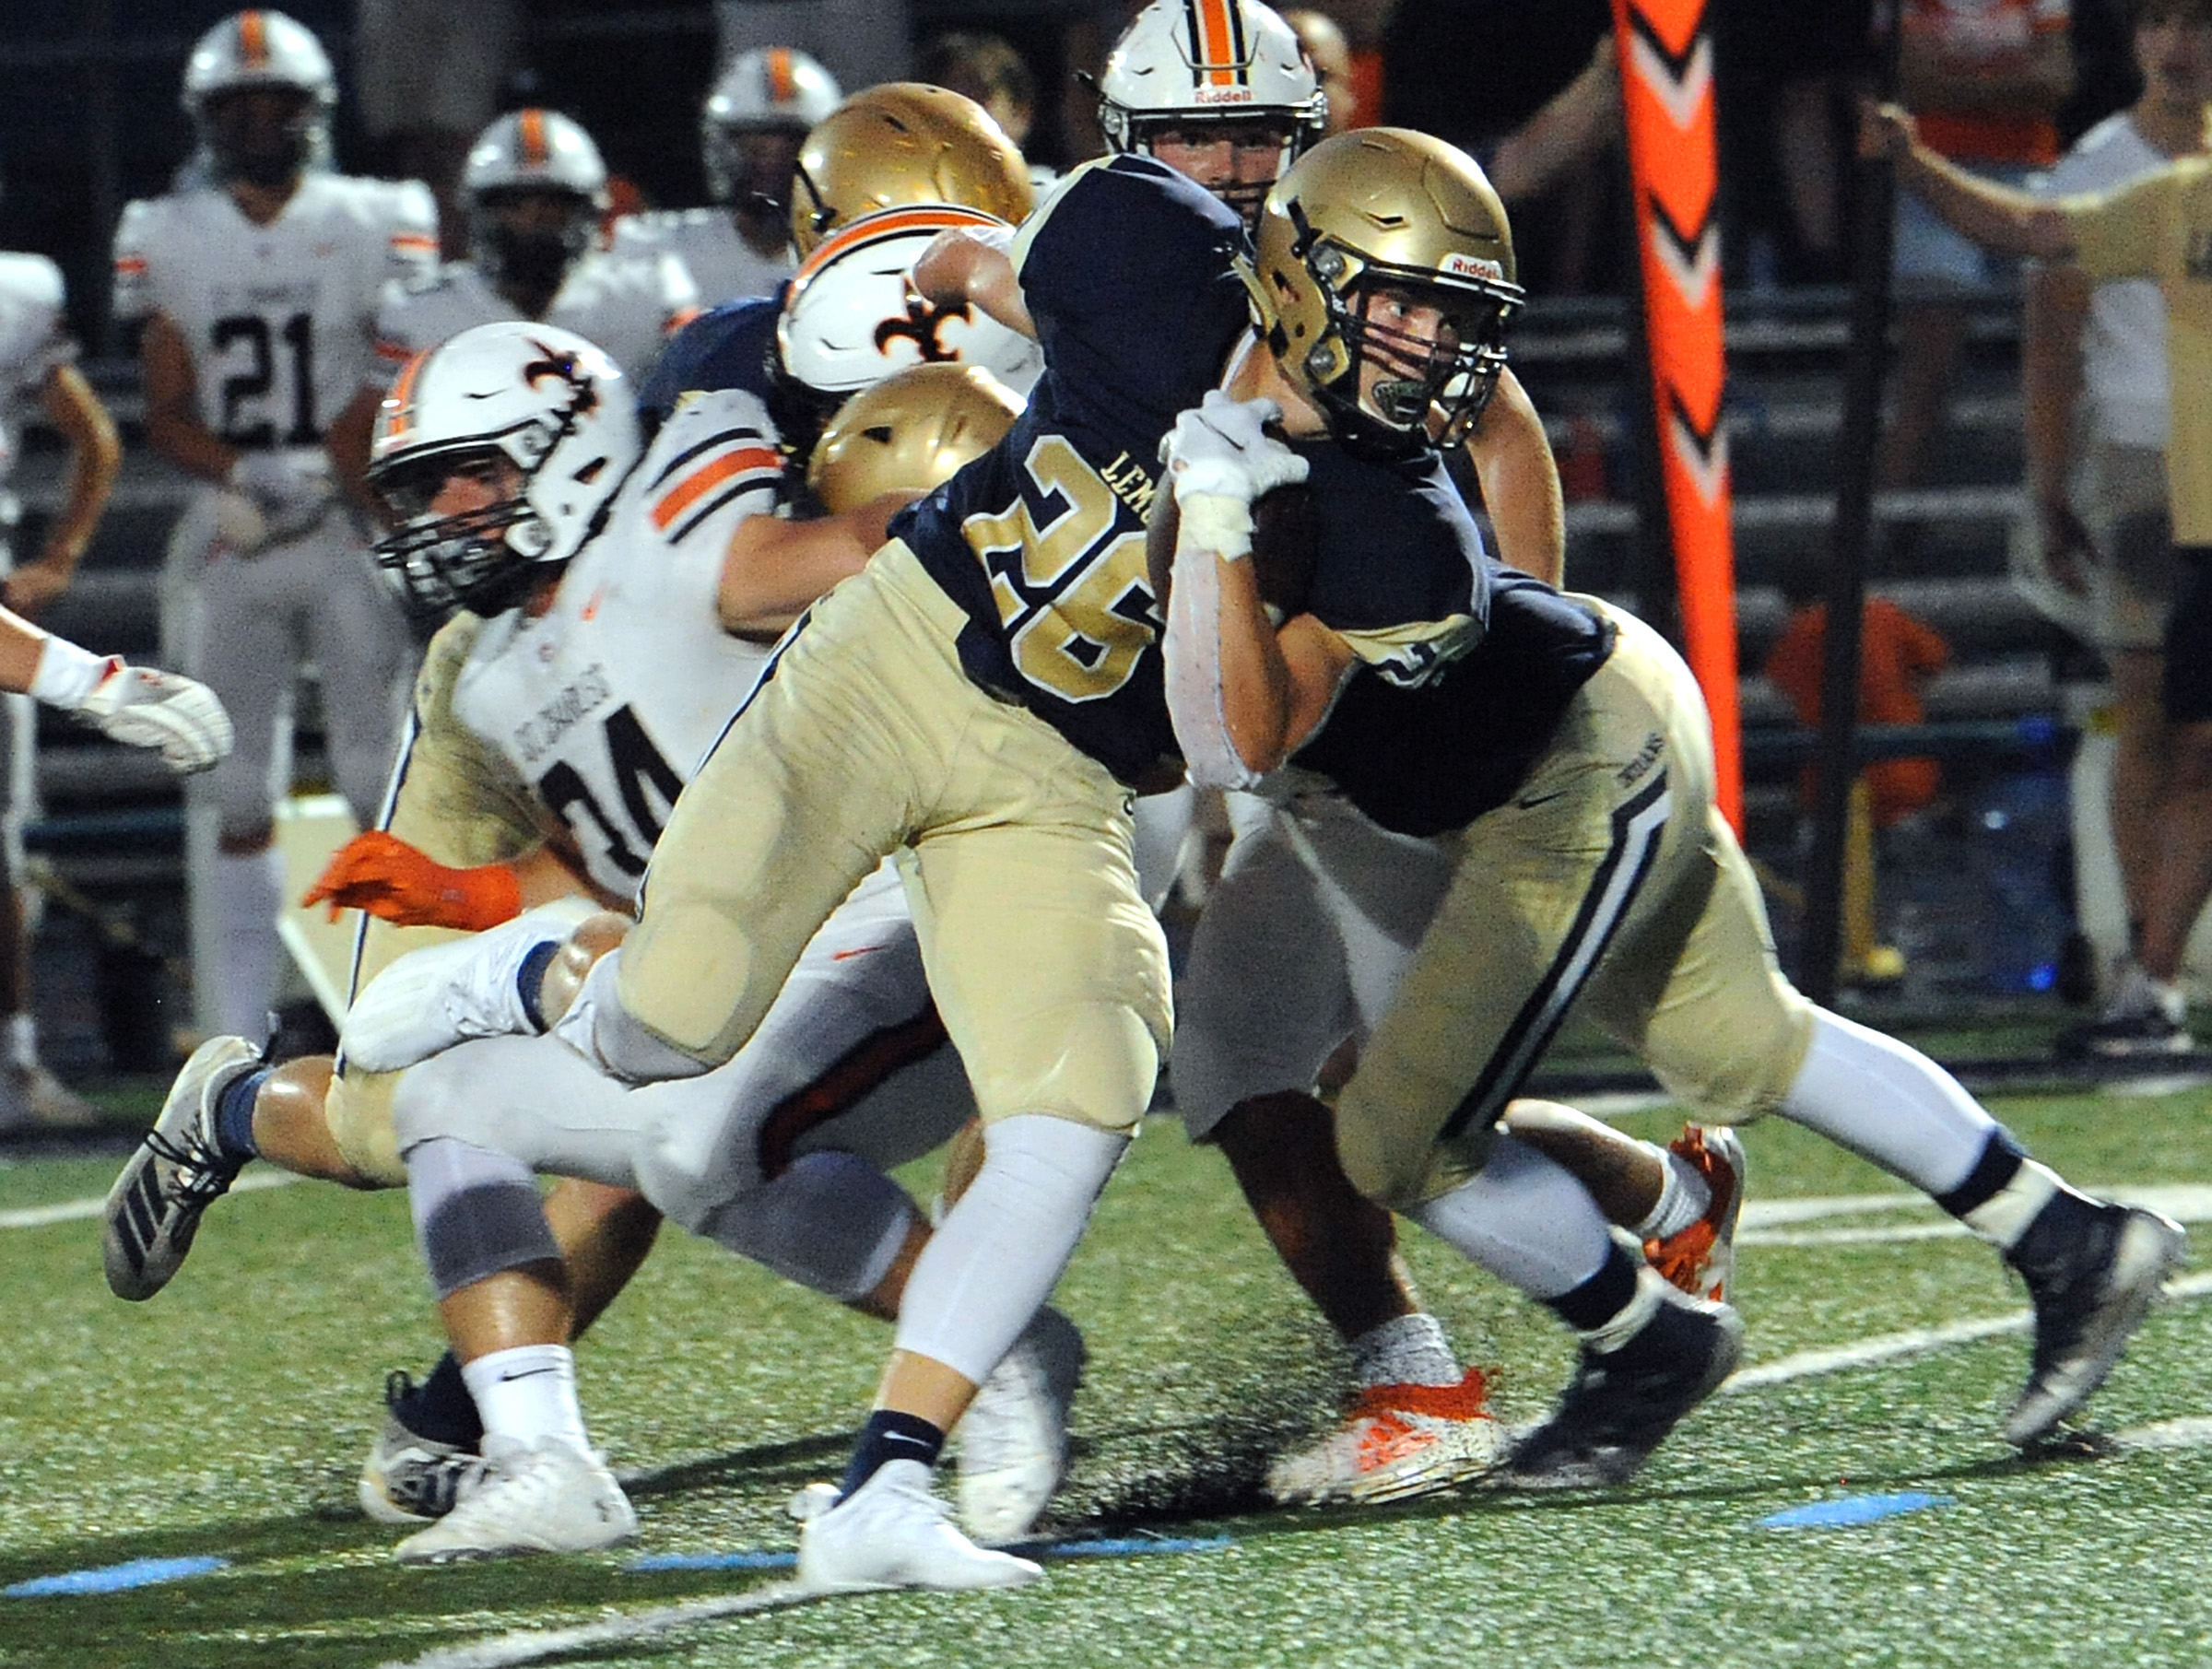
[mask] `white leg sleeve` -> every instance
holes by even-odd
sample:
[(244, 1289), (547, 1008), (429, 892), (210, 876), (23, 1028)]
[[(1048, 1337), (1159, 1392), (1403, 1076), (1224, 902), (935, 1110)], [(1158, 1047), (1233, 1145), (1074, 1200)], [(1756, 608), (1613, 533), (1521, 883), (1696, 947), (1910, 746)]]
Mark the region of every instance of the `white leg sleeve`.
[(1581, 1183), (1565, 1168), (1513, 1138), (1501, 1134), (1493, 1143), (1485, 1169), (1460, 1187), (1416, 1208), (1409, 1216), (1477, 1264), (1537, 1300), (1559, 1298), (1590, 1278), (1605, 1264), (1612, 1246), (1607, 1224)]
[(1777, 1111), (1936, 1196), (1958, 1188), (1974, 1169), (1997, 1126), (1990, 1115), (1941, 1066), (1908, 1045), (1828, 1011), (1816, 1009), (1812, 1040), (1804, 1064)]
[(800, 1156), (781, 1176), (710, 1211), (698, 1230), (721, 1245), (815, 1291), (844, 1303), (873, 1290), (888, 1275), (917, 1214), (903, 1189), (865, 1159), (848, 1152), (822, 1151)]
[(653, 1111), (625, 1086), (600, 1074), (557, 1038), (503, 1037), (465, 1042), (402, 1073), (393, 1095), (393, 1124), (402, 1152), (410, 1154), (415, 1145), (446, 1137), (510, 1158), (526, 1173), (579, 1177), (614, 1186), (636, 1187), (635, 1154), (639, 1131)]
[(975, 1180), (941, 1222), (907, 1283), (897, 1332), (898, 1348), (935, 1359), (980, 1385), (1049, 1296), (1081, 1237), (1096, 1199), (1127, 1146), (1129, 1136), (1046, 1115), (1026, 1114), (1002, 1120), (986, 1130), (986, 1158)]

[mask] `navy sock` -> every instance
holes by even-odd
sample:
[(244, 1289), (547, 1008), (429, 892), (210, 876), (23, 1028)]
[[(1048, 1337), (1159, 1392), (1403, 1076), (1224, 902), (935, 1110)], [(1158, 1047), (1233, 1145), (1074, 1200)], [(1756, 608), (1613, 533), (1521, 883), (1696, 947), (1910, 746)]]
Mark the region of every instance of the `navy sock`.
[(255, 1099), (263, 1083), (270, 1076), (274, 1068), (261, 1067), (241, 1074), (219, 1092), (216, 1100), (215, 1135), (218, 1148), (225, 1157), (243, 1160), (260, 1157), (253, 1133), (253, 1120)]
[(409, 1430), (423, 1438), (465, 1449), (477, 1448), (483, 1434), (481, 1420), (454, 1356), (448, 1350), (421, 1383), (393, 1404), (393, 1412)]
[(2016, 1178), (2026, 1158), (2025, 1152), (2008, 1132), (2000, 1126), (1992, 1132), (1982, 1154), (1967, 1178), (1953, 1190), (1936, 1197), (1936, 1203), (1949, 1215), (1962, 1218), (1993, 1198)]
[(917, 1460), (933, 1466), (942, 1449), (947, 1432), (917, 1416), (891, 1410), (878, 1410), (872, 1412), (863, 1428), (841, 1489), (841, 1499), (853, 1495), (885, 1463), (893, 1460)]
[(1609, 1245), (1607, 1260), (1593, 1275), (1563, 1295), (1543, 1301), (1569, 1325), (1580, 1333), (1591, 1333), (1615, 1319), (1635, 1296), (1642, 1261), (1629, 1254), (1617, 1241)]
[(526, 1017), (536, 1032), (545, 1032), (546, 1024), (541, 1005), (543, 976), (561, 946), (561, 941), (547, 940), (534, 946), (524, 957), (516, 975), (517, 990)]

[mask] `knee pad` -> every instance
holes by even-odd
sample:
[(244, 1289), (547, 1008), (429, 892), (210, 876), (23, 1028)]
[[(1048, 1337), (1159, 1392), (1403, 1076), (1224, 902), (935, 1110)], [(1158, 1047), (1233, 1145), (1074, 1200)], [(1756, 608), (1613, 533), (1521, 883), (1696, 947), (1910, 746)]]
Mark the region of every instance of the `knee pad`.
[(406, 1152), (411, 1208), (420, 1252), (439, 1299), (507, 1270), (548, 1261), (560, 1262), (560, 1252), (547, 1222), (534, 1177), (521, 1162), (449, 1137), (417, 1144)]

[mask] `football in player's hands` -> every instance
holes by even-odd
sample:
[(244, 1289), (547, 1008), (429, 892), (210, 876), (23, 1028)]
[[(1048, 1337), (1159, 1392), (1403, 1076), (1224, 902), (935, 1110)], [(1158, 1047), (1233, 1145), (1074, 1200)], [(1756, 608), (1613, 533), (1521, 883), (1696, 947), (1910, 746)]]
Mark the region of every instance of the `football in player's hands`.
[(1251, 559), (1261, 598), (1285, 618), (1305, 610), (1318, 563), (1321, 536), (1321, 520), (1317, 494), (1304, 482), (1295, 482), (1265, 491), (1252, 505), (1253, 527)]
[[(1262, 600), (1285, 618), (1305, 610), (1318, 560), (1321, 527), (1317, 496), (1304, 482), (1272, 488), (1253, 501), (1251, 563)], [(1170, 570), (1180, 526), (1180, 508), (1171, 495), (1162, 494), (1153, 502), (1147, 529), (1147, 556), (1156, 596), (1169, 594)]]

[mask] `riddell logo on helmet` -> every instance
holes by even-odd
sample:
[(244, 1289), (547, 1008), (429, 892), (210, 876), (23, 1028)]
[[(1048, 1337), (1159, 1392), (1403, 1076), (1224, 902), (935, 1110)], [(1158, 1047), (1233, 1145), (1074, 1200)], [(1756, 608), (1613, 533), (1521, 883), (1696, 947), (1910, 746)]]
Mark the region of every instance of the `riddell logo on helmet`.
[(1200, 86), (1194, 90), (1194, 102), (1205, 105), (1251, 103), (1254, 98), (1251, 88), (1240, 86), (1220, 87)]
[(1444, 256), (1440, 270), (1447, 276), (1497, 281), (1503, 280), (1504, 273), (1501, 264), (1490, 259), (1453, 253)]

